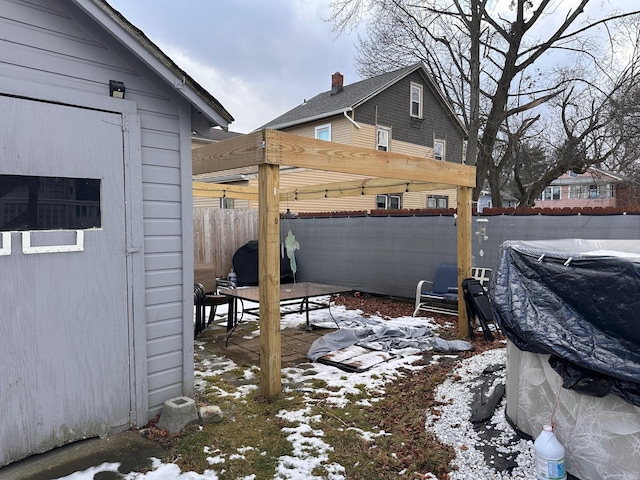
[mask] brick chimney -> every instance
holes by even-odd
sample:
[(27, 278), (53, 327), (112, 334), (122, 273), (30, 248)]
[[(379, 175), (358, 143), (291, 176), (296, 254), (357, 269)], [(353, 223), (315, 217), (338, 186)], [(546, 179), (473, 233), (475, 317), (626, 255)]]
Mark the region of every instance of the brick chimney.
[(332, 75), (331, 82), (331, 95), (335, 95), (343, 91), (343, 75), (338, 72), (336, 72)]

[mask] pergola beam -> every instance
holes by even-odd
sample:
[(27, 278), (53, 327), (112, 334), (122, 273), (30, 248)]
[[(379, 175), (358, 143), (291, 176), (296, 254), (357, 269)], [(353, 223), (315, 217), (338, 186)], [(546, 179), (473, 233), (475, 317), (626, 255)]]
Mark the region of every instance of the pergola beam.
[(393, 152), (387, 152), (318, 140), (284, 132), (266, 129), (198, 148), (193, 151), (193, 174), (200, 174), (262, 164), (266, 163), (361, 175), (365, 172), (376, 177), (401, 179), (444, 184), (454, 187), (460, 186), (475, 187), (475, 167), (466, 165)]
[(226, 184), (220, 184), (204, 182), (192, 182), (193, 197), (223, 198), (227, 198), (247, 200), (258, 200), (258, 188)]
[(226, 170), (250, 166), (256, 166), (265, 163), (264, 134), (265, 130), (261, 130), (241, 136), (233, 137), (229, 139), (200, 147), (192, 151), (192, 173), (193, 175)]
[(304, 137), (300, 142), (300, 136), (280, 131), (265, 130), (265, 145), (270, 159), (275, 158), (278, 164), (306, 168), (362, 175), (364, 171), (377, 177), (441, 183), (458, 186), (475, 186), (475, 167), (405, 154), (368, 149)]

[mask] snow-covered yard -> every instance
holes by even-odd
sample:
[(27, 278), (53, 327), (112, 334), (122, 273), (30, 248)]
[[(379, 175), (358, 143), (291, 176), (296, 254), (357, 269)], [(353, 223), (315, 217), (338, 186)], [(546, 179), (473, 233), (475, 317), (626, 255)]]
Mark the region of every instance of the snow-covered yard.
[[(451, 480), (529, 479), (533, 477), (532, 442), (519, 438), (505, 420), (503, 397), (485, 422), (472, 422), (472, 402), (480, 390), (485, 394), (504, 383), (506, 354), (505, 343), (496, 340), (495, 348), (479, 353), (461, 361), (446, 381), (439, 385), (435, 394), (440, 406), (428, 413), (424, 428), (433, 431), (441, 442), (454, 448), (456, 456), (451, 465), (456, 469), (450, 475)], [(424, 348), (433, 349), (433, 344), (426, 342), (390, 346), (390, 360), (375, 364), (365, 371), (346, 375), (334, 366), (316, 363), (304, 368), (293, 367), (283, 368), (283, 388), (285, 393), (293, 388), (304, 393), (304, 384), (320, 379), (325, 386), (325, 401), (339, 406), (347, 402), (346, 395), (357, 391), (356, 385), (366, 384), (369, 398), (360, 401), (364, 404), (378, 401), (384, 394), (385, 386), (399, 377), (399, 368), (410, 369), (426, 368), (413, 363), (423, 358)], [(307, 407), (292, 411), (281, 411), (276, 414), (296, 426), (286, 430), (287, 438), (292, 445), (292, 454), (280, 459), (274, 479), (305, 480), (327, 478), (334, 480), (346, 479), (343, 465), (328, 463), (328, 454), (333, 447), (324, 441), (324, 433), (316, 426), (317, 420), (310, 412), (313, 401), (309, 395)], [(347, 309), (341, 306), (333, 306), (330, 312), (334, 319), (328, 317), (327, 311), (312, 312), (312, 323), (337, 322), (343, 328), (377, 328), (377, 325), (412, 331), (426, 327), (437, 335), (444, 327), (424, 317), (418, 318), (407, 316), (384, 320), (378, 317), (371, 317), (363, 324), (361, 311)], [(152, 471), (144, 473), (131, 473), (123, 478), (144, 480), (163, 479), (218, 479), (218, 472), (224, 470), (227, 459), (244, 455), (242, 449), (232, 452), (218, 451), (205, 447), (202, 453), (212, 467), (203, 473), (181, 472), (178, 465), (155, 460)], [(206, 379), (217, 373), (237, 369), (238, 365), (221, 356), (204, 363), (196, 363), (196, 390), (206, 387)], [(96, 473), (103, 471), (117, 471), (117, 462), (97, 466), (64, 478), (76, 480), (92, 479)], [(287, 315), (282, 322), (282, 328), (298, 328), (305, 324), (305, 315)], [(240, 397), (257, 388), (257, 380), (234, 392), (220, 392), (221, 395), (234, 395)], [(359, 431), (363, 438), (373, 439), (387, 433), (380, 431)], [(450, 353), (432, 352), (431, 363), (452, 357)], [(327, 475), (320, 477), (313, 474), (314, 468), (321, 465)], [(246, 379), (255, 377), (255, 367), (249, 367), (245, 373)], [(432, 472), (420, 472), (423, 478), (436, 478)], [(250, 475), (241, 480), (253, 480), (256, 476)], [(257, 327), (250, 335), (259, 335)], [(196, 339), (196, 351), (201, 347)], [(245, 449), (254, 448), (248, 444)]]

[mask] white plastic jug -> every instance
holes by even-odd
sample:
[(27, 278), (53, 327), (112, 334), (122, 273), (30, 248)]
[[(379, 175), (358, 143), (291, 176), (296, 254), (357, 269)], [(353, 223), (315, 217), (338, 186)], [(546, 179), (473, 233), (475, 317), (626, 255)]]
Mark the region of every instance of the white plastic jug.
[(551, 425), (544, 425), (543, 429), (534, 442), (535, 471), (537, 480), (566, 480), (565, 461), (565, 450), (554, 434)]

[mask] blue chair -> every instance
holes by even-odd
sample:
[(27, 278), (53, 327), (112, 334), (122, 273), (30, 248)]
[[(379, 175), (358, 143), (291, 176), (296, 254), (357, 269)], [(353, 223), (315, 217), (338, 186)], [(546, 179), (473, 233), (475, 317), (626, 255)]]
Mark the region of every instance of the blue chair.
[(426, 311), (446, 314), (457, 315), (458, 291), (457, 265), (449, 264), (442, 264), (437, 266), (433, 281), (425, 280), (421, 280), (417, 285), (416, 292), (415, 307), (413, 316), (416, 316), (419, 311)]
[[(417, 315), (419, 311), (426, 311), (454, 315), (458, 315), (458, 278), (457, 265), (453, 264), (442, 264), (437, 266), (433, 281), (422, 280), (417, 284), (415, 302), (415, 306), (413, 316)], [(474, 267), (472, 270), (472, 277), (480, 281), (483, 286), (487, 287), (491, 273), (491, 269)]]

